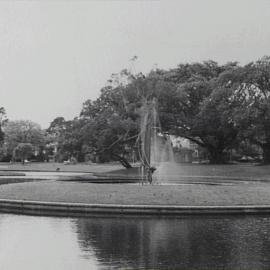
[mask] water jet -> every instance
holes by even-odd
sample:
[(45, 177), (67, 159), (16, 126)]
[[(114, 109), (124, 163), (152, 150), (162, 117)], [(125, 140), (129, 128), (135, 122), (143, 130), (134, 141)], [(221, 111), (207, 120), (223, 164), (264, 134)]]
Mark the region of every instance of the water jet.
[[(142, 183), (147, 182), (151, 184), (153, 182), (158, 183), (161, 179), (162, 172), (167, 165), (174, 163), (174, 155), (171, 140), (169, 134), (166, 132), (162, 132), (162, 131), (157, 111), (157, 101), (155, 97), (154, 99), (150, 100), (146, 100), (143, 104), (141, 112), (142, 113), (141, 120), (140, 132), (139, 137), (141, 144), (140, 156), (141, 166), (141, 175)], [(153, 179), (153, 174), (155, 171), (155, 176)]]

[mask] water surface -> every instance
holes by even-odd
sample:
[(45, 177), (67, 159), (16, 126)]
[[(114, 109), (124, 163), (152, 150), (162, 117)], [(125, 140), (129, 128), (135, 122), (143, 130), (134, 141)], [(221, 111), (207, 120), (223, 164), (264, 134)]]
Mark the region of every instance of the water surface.
[(270, 216), (251, 216), (241, 217), (237, 216), (209, 217), (162, 218), (146, 217), (109, 217), (73, 218), (39, 217), (18, 215), (0, 214), (0, 269), (54, 270), (115, 269), (225, 269), (270, 269)]

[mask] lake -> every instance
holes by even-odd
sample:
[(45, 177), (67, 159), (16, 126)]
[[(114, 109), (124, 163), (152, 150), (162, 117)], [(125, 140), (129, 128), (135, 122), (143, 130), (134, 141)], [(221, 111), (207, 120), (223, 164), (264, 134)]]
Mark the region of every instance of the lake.
[(70, 218), (38, 216), (30, 216), (7, 214), (0, 214), (0, 269), (40, 270), (38, 269), (51, 270), (118, 269), (257, 269), (270, 269), (270, 216), (206, 216), (170, 218), (133, 216), (125, 217), (112, 217)]

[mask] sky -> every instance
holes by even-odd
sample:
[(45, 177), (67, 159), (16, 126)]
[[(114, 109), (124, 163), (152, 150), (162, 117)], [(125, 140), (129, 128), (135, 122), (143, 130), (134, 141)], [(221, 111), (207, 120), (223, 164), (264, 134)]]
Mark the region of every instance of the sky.
[(46, 129), (54, 118), (60, 116), (71, 119), (79, 115), (83, 102), (89, 99), (96, 99), (100, 91), (112, 74), (131, 67), (131, 59), (134, 55), (138, 56), (132, 71), (148, 73), (152, 68), (173, 68), (182, 63), (208, 60), (212, 59), (222, 64), (232, 60), (244, 64), (270, 54), (270, 0), (223, 0), (118, 1), (40, 1), (0, 1), (0, 105), (6, 109), (7, 116), (10, 120), (27, 119), (38, 123)]

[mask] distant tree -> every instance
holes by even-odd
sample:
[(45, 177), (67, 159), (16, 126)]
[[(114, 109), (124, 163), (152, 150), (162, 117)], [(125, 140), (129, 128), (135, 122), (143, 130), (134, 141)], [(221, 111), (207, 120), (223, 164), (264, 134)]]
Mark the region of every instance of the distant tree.
[(8, 119), (7, 120), (5, 109), (2, 107), (0, 107), (0, 160), (4, 161), (3, 160), (6, 156), (6, 148), (4, 144), (5, 135), (3, 129), (4, 125), (7, 123)]
[(14, 148), (13, 153), (13, 157), (16, 159), (20, 159), (22, 163), (23, 164), (24, 164), (26, 159), (30, 157), (33, 153), (33, 151), (34, 149), (32, 144), (30, 143), (20, 143)]
[(33, 122), (29, 120), (16, 120), (14, 121), (8, 121), (5, 126), (4, 128), (5, 138), (5, 143), (7, 150), (8, 153), (13, 153), (13, 151), (17, 146), (20, 143), (30, 143), (34, 147), (38, 148), (40, 146), (44, 145), (45, 141), (45, 134), (44, 132), (38, 124)]
[(82, 140), (81, 119), (75, 118), (72, 120), (66, 120), (62, 117), (57, 117), (51, 122), (50, 126), (47, 130), (47, 135), (51, 143), (57, 146), (57, 152), (56, 159), (59, 161), (67, 160), (73, 158), (79, 161), (83, 161)]
[(47, 130), (48, 133), (55, 137), (57, 137), (61, 135), (66, 128), (66, 125), (67, 123), (64, 117), (56, 117), (50, 124), (49, 128)]
[(67, 123), (64, 117), (56, 117), (50, 124), (49, 128), (46, 131), (46, 136), (47, 144), (49, 147), (49, 149), (48, 149), (51, 155), (54, 154), (56, 154), (55, 158), (57, 158), (59, 162), (60, 161), (59, 154), (60, 156), (59, 150), (62, 150), (60, 146), (63, 141)]
[(0, 146), (1, 146), (4, 140), (4, 137), (3, 126), (7, 121), (6, 112), (5, 114), (5, 109), (2, 107), (0, 107)]

